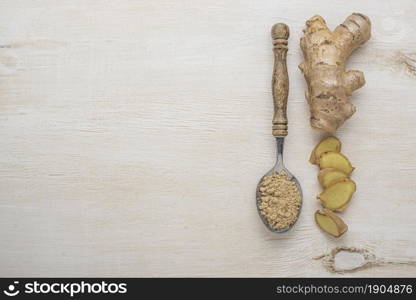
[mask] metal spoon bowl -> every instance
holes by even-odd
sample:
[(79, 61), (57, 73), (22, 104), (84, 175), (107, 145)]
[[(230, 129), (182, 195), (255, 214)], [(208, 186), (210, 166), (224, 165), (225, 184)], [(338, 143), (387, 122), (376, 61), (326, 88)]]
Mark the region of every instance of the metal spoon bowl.
[[(256, 193), (256, 204), (258, 213), (262, 221), (267, 228), (271, 231), (275, 233), (283, 233), (288, 231), (294, 226), (298, 219), (302, 208), (303, 198), (302, 190), (299, 182), (294, 175), (290, 173), (288, 169), (283, 165), (283, 159), (284, 137), (276, 137), (277, 149), (277, 156), (276, 163), (273, 168), (262, 177), (261, 178), (257, 186)], [(265, 217), (261, 213), (260, 207), (261, 199), (261, 195), (260, 191), (261, 183), (265, 177), (274, 173), (280, 173), (282, 170), (287, 176), (289, 180), (295, 183), (300, 195), (300, 203), (297, 214), (296, 219), (289, 227), (281, 229), (272, 228), (269, 224)]]

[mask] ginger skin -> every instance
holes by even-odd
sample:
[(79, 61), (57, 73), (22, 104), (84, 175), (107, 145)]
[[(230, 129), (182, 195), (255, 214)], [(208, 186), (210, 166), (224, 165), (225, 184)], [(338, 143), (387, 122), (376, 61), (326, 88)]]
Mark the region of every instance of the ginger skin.
[(317, 15), (307, 21), (303, 36), (300, 41), (300, 45), (305, 59), (299, 66), (304, 75), (308, 85), (308, 89), (305, 95), (309, 105), (311, 114), (310, 121), (312, 127), (327, 132), (333, 133), (349, 118), (353, 115), (356, 110), (355, 106), (348, 101), (353, 91), (361, 87), (366, 83), (362, 71), (354, 70), (345, 71), (345, 65), (346, 61), (352, 52), (370, 38), (371, 24), (369, 18), (359, 13), (353, 13), (341, 24), (332, 32), (328, 28), (325, 21), (321, 16)]

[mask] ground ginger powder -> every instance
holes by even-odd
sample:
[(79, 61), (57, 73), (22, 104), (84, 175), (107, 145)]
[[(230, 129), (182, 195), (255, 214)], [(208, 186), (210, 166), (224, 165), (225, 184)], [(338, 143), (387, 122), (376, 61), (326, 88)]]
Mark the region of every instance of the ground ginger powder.
[(301, 195), (295, 183), (289, 179), (285, 172), (281, 171), (280, 173), (275, 172), (262, 178), (260, 185), (260, 201), (259, 205), (260, 213), (266, 220), (271, 228), (279, 230), (280, 229), (284, 229), (292, 225), (296, 221), (300, 207), (301, 201)]

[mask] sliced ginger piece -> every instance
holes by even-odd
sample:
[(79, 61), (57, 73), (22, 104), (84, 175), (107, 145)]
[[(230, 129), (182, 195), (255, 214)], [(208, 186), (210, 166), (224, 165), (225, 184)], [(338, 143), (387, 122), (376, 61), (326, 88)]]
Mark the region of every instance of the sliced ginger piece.
[(322, 203), (324, 207), (333, 211), (339, 211), (344, 210), (346, 206), (349, 202), (352, 196), (356, 190), (356, 184), (350, 179), (346, 178), (338, 181), (332, 184), (328, 187), (317, 197)]
[(340, 153), (336, 152), (324, 152), (320, 157), (319, 161), (319, 165), (320, 169), (330, 168), (334, 168), (348, 175), (352, 174), (351, 173), (354, 169), (351, 164), (347, 157)]
[(335, 210), (338, 212), (343, 212), (345, 210), (349, 203), (346, 203), (345, 205)]
[(334, 168), (325, 168), (321, 170), (320, 171), (318, 175), (318, 180), (323, 187), (326, 188), (332, 184), (333, 183), (341, 179), (347, 178), (349, 177), (345, 173)]
[(319, 163), (319, 159), (322, 154), (326, 152), (340, 152), (341, 150), (341, 143), (336, 137), (332, 136), (328, 136), (328, 137), (323, 138), (315, 147), (311, 154), (309, 162), (313, 164), (317, 164)]
[(317, 210), (315, 213), (315, 220), (318, 226), (324, 231), (335, 237), (339, 237), (343, 234), (348, 230), (348, 226), (347, 225), (341, 218), (331, 211), (325, 208), (321, 210)]

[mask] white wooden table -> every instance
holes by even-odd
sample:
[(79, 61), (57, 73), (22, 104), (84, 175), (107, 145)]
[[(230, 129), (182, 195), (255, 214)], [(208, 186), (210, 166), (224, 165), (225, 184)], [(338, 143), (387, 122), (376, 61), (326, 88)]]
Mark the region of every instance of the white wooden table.
[[(323, 1), (248, 1), (171, 1), (1, 0), (0, 8), (0, 276), (398, 276), (416, 276), (416, 266), (396, 264), (372, 268), (343, 275), (329, 273), (314, 257), (340, 245), (367, 248), (382, 259), (416, 261), (416, 38), (416, 1)], [(313, 213), (320, 205), (315, 199), (320, 190), (316, 179), (317, 169), (308, 163), (309, 153), (321, 135), (310, 128), (308, 107), (304, 98), (305, 82), (297, 66), (302, 60), (299, 41), (305, 21), (316, 13), (322, 15), (332, 29), (354, 11), (369, 15), (373, 24), (372, 39), (350, 57), (348, 67), (364, 71), (367, 84), (352, 95), (358, 111), (336, 135), (342, 140), (344, 150), (357, 168), (353, 175), (359, 189), (344, 216), (350, 231), (338, 241), (325, 236), (314, 224)], [(275, 146), (271, 133), (272, 101), (270, 85), (273, 60), (269, 29), (276, 22), (286, 22), (291, 28), (288, 61), (290, 81), (289, 110), (289, 135), (286, 141), (285, 163), (303, 184), (304, 208), (296, 226), (289, 234), (273, 235), (267, 231), (258, 217), (254, 197), (257, 180), (274, 164)]]

